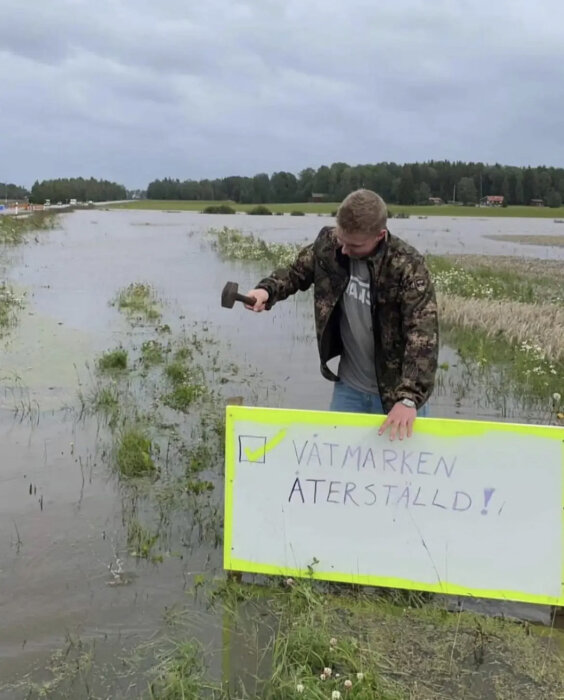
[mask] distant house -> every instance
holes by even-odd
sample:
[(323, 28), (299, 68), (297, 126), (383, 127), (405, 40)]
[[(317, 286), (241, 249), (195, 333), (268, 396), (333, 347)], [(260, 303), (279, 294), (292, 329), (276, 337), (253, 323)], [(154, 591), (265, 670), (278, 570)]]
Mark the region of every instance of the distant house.
[(542, 199), (531, 199), (530, 201), (530, 205), (533, 206), (537, 206), (541, 207), (544, 206), (544, 200)]
[(312, 193), (311, 197), (311, 201), (314, 202), (321, 202), (326, 200), (326, 194), (320, 193)]
[(504, 196), (500, 195), (487, 195), (489, 196), (482, 197), (480, 201), (480, 206), (502, 206), (504, 202)]
[(444, 201), (439, 197), (429, 197), (428, 199), (428, 203), (432, 205), (440, 205), (444, 204)]

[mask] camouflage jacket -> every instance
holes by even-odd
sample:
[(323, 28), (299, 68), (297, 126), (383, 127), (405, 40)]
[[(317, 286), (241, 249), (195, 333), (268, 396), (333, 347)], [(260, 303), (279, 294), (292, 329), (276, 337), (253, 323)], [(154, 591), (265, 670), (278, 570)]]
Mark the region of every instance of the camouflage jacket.
[[(389, 233), (367, 260), (371, 279), (371, 300), (375, 347), (375, 368), (381, 399), (387, 413), (397, 401), (404, 398), (413, 399), (418, 409), (427, 401), (433, 390), (438, 358), (438, 320), (435, 293), (428, 269), (422, 256), (411, 246)], [(327, 362), (342, 353), (339, 318), (340, 306), (339, 301), (347, 287), (349, 279), (349, 258), (342, 254), (333, 227), (324, 227), (313, 243), (303, 248), (289, 267), (276, 270), (258, 283), (257, 288), (262, 288), (269, 292), (268, 308), (300, 290), (305, 292), (313, 283), (317, 340), (323, 377), (338, 382), (338, 377), (327, 367)]]

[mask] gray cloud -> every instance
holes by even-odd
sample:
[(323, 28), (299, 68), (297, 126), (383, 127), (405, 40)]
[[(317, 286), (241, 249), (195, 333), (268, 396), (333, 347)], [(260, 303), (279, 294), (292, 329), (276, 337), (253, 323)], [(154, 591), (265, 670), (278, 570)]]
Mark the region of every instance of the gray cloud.
[(543, 0), (535, 5), (519, 0), (466, 0), (461, 2), (410, 0), (336, 0), (332, 3), (315, 0), (208, 0), (204, 3), (103, 0), (93, 3), (80, 0), (2, 0), (3, 20), (0, 24), (1, 132), (4, 136), (0, 178), (28, 185), (36, 178), (80, 175), (112, 178), (130, 186), (145, 186), (153, 177), (210, 177), (300, 168), (341, 160), (351, 163), (385, 160), (405, 161), (442, 158), (525, 164), (564, 164), (564, 143), (560, 137), (564, 99), (560, 86), (564, 51), (564, 8), (555, 0)]

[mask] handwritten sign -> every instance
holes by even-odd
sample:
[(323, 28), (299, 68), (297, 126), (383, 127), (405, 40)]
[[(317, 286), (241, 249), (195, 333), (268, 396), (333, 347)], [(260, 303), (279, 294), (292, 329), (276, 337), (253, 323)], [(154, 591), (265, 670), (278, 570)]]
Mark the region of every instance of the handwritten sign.
[(312, 575), (327, 580), (557, 605), (564, 605), (564, 448), (564, 430), (555, 427), (438, 419), (417, 419), (414, 436), (399, 442), (377, 434), (384, 417), (370, 415), (228, 406), (226, 428), (225, 569), (286, 576)]

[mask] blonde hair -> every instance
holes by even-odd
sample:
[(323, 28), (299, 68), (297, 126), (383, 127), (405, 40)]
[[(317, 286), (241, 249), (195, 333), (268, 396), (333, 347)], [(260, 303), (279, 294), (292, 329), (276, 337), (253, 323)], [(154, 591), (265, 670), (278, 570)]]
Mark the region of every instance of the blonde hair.
[(369, 236), (377, 236), (387, 225), (387, 205), (379, 195), (372, 191), (365, 189), (359, 189), (349, 194), (343, 201), (338, 209), (336, 218), (339, 228), (348, 233)]

